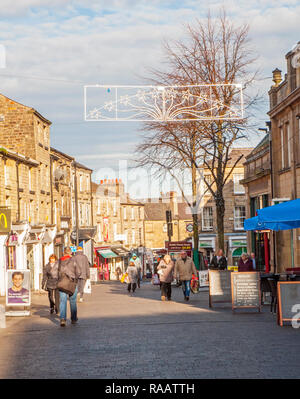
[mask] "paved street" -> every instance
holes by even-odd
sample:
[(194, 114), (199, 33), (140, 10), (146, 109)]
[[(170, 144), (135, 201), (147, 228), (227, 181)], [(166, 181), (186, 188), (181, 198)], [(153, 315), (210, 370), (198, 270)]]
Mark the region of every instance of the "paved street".
[(7, 318), (7, 328), (0, 330), (0, 378), (131, 378), (300, 378), (300, 329), (277, 326), (275, 318), (269, 311), (269, 306), (265, 306), (262, 314), (232, 314), (231, 307), (208, 309), (208, 292), (203, 292), (192, 296), (189, 304), (183, 301), (181, 288), (173, 288), (173, 302), (161, 302), (159, 288), (144, 282), (133, 298), (126, 293), (126, 286), (118, 282), (107, 282), (93, 287), (93, 294), (85, 296), (86, 302), (78, 304), (79, 312), (79, 323), (74, 326), (69, 323), (65, 328), (60, 328), (58, 316), (49, 315), (47, 294), (33, 295), (32, 317), (22, 318)]

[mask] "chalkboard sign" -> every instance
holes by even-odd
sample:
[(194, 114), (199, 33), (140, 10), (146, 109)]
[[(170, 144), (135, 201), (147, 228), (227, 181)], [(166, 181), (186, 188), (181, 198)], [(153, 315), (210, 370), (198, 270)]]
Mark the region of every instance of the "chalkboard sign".
[(292, 321), (293, 319), (299, 323), (300, 319), (299, 315), (300, 293), (300, 281), (291, 281), (287, 282), (278, 282), (277, 286), (278, 294), (278, 310), (279, 308), (278, 317), (278, 321), (282, 327), (284, 321)]
[(256, 272), (233, 272), (231, 275), (232, 299), (232, 309), (233, 311), (238, 308), (257, 308), (260, 313), (261, 303), (260, 280), (260, 273)]
[(209, 307), (212, 307), (212, 303), (222, 303), (231, 302), (231, 277), (232, 272), (225, 270), (209, 270)]

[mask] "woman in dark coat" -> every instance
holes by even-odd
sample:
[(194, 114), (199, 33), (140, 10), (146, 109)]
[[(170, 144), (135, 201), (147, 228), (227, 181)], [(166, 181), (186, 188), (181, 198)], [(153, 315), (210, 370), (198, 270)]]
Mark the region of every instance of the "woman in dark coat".
[(49, 258), (49, 263), (46, 264), (43, 269), (43, 273), (42, 288), (48, 291), (48, 295), (50, 306), (50, 314), (54, 313), (54, 309), (57, 315), (59, 312), (59, 305), (60, 299), (59, 290), (57, 289), (58, 277), (58, 268), (59, 264), (56, 255), (52, 254)]
[(239, 260), (238, 265), (238, 272), (248, 272), (253, 271), (253, 265), (252, 261), (248, 255), (244, 253)]

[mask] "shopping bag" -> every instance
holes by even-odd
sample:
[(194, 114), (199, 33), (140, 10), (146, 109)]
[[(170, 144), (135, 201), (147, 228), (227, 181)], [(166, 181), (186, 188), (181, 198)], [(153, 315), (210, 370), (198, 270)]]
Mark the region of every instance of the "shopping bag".
[(91, 294), (91, 283), (90, 279), (87, 279), (84, 287), (84, 293), (89, 294)]
[(126, 277), (128, 277), (128, 274), (126, 273), (124, 273), (121, 278), (121, 280), (120, 278), (121, 283), (125, 283)]

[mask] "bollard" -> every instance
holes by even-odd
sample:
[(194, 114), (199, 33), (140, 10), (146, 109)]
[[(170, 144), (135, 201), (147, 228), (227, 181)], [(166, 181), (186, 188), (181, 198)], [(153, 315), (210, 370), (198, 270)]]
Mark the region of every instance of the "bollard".
[(5, 310), (5, 306), (1, 305), (0, 306), (0, 328), (6, 328), (6, 319)]

